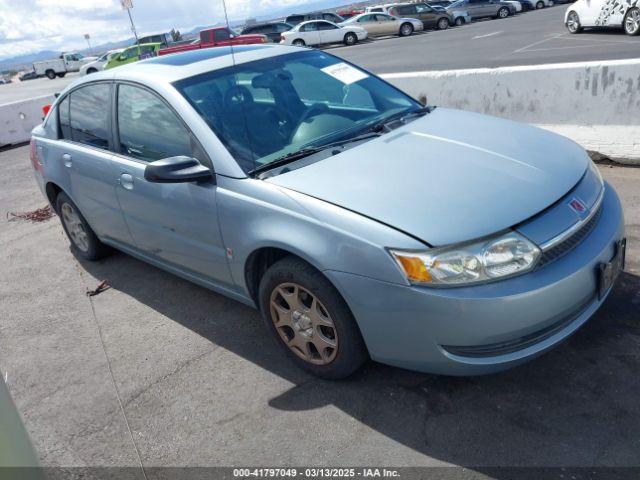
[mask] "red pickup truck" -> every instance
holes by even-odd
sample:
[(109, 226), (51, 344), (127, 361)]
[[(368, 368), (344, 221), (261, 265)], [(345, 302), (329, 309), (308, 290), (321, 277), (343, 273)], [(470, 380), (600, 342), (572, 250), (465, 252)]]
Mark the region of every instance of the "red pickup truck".
[(227, 27), (219, 27), (200, 31), (200, 40), (198, 43), (177, 45), (159, 50), (158, 55), (164, 55), (186, 51), (223, 46), (267, 43), (268, 39), (265, 35), (255, 34), (250, 34), (242, 35)]

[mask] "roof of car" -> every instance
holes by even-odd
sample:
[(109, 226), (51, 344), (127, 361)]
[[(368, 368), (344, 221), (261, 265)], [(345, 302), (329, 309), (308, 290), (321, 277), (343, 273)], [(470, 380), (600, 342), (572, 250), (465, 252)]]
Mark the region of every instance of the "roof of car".
[(89, 81), (106, 80), (121, 80), (140, 81), (151, 84), (170, 83), (199, 74), (261, 59), (302, 51), (309, 51), (303, 48), (270, 44), (254, 44), (229, 47), (220, 47), (200, 49), (160, 56), (120, 66), (93, 74), (87, 77), (82, 77), (69, 85), (68, 89)]

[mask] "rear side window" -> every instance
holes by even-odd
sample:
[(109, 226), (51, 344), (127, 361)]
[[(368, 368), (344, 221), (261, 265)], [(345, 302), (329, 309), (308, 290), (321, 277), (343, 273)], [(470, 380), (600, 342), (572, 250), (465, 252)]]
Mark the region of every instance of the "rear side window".
[(69, 102), (69, 114), (70, 136), (73, 141), (103, 149), (108, 149), (109, 145), (110, 84), (103, 83), (85, 86), (74, 91), (68, 96)]
[(214, 33), (214, 38), (216, 42), (221, 41), (227, 40), (231, 37), (230, 36), (229, 32), (226, 30), (216, 30)]
[(69, 102), (70, 96), (66, 96), (63, 100), (58, 107), (59, 123), (60, 129), (59, 138), (64, 139), (71, 139), (71, 131), (69, 113)]
[(149, 162), (169, 157), (181, 155), (198, 158), (203, 161), (203, 155), (193, 152), (190, 134), (175, 114), (159, 97), (145, 89), (124, 84), (118, 87), (118, 127), (120, 150), (123, 154), (140, 160)]

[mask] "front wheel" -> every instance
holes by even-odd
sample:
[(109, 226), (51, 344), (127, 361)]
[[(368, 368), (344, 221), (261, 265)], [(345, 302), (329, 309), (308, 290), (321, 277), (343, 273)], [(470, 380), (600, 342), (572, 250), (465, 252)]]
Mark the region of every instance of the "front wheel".
[(632, 36), (636, 36), (640, 34), (640, 10), (637, 8), (630, 8), (625, 17), (624, 24), (624, 29), (626, 34)]
[(545, 6), (544, 2), (540, 0), (540, 1), (537, 2), (535, 6), (537, 10), (538, 9), (543, 9)]
[(344, 299), (324, 275), (309, 264), (296, 257), (286, 257), (270, 267), (261, 279), (259, 290), (259, 303), (263, 318), (268, 329), (276, 341), (299, 367), (319, 377), (330, 379), (339, 379), (347, 377), (361, 367), (368, 358), (368, 353), (356, 322)]
[(56, 75), (56, 73), (52, 70), (47, 70), (45, 73), (46, 77), (50, 79), (51, 80), (55, 79)]
[(85, 72), (88, 74), (96, 73), (97, 71), (98, 70), (94, 68), (90, 68)]
[(97, 237), (80, 212), (77, 207), (66, 194), (61, 192), (56, 199), (56, 211), (60, 217), (63, 228), (71, 243), (72, 249), (85, 259), (93, 261), (104, 257), (110, 252), (110, 248), (102, 243)]
[(61, 73), (57, 73), (57, 75), (59, 78), (63, 78), (66, 74), (66, 72), (59, 72)]
[(297, 39), (292, 42), (292, 43), (294, 46), (303, 47), (307, 44), (301, 39)]
[(405, 23), (401, 25), (400, 30), (399, 32), (400, 36), (409, 36), (413, 33), (414, 29), (413, 25), (409, 23)]
[(504, 7), (503, 7), (499, 9), (498, 14), (497, 14), (499, 18), (503, 19), (508, 17), (509, 16), (509, 12), (508, 8)]
[(455, 20), (455, 25), (457, 26), (461, 26), (465, 24), (465, 21), (463, 17), (457, 17)]
[(576, 34), (581, 32), (582, 30), (580, 23), (579, 17), (577, 13), (573, 11), (571, 11), (568, 16), (566, 25), (568, 30), (571, 34)]
[(351, 32), (345, 35), (343, 41), (345, 45), (349, 46), (354, 45), (356, 44), (358, 40), (357, 35)]
[(450, 25), (448, 19), (446, 18), (442, 18), (438, 21), (437, 26), (439, 30), (443, 30), (447, 29)]

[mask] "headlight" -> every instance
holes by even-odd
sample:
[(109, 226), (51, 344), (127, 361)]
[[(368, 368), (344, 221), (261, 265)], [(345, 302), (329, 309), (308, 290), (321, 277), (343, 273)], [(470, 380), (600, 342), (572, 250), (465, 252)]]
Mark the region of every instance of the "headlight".
[(390, 252), (411, 283), (436, 286), (459, 286), (493, 281), (530, 271), (535, 265), (541, 253), (538, 247), (522, 235), (512, 231), (498, 237), (477, 242), (449, 247), (437, 248), (421, 252), (390, 250)]
[(592, 161), (590, 161), (590, 165), (589, 167), (593, 174), (598, 178), (601, 185), (604, 186), (604, 181), (602, 176), (596, 164)]

